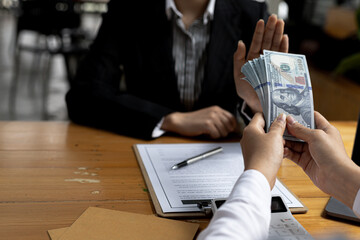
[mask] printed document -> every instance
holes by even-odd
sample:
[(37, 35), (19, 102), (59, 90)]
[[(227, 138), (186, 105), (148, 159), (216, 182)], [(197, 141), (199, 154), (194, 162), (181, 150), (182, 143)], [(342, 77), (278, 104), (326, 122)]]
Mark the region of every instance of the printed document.
[[(136, 146), (140, 155), (161, 207), (164, 213), (179, 212), (198, 212), (199, 210), (196, 203), (202, 200), (208, 200), (216, 198), (226, 198), (230, 193), (236, 181), (244, 170), (244, 163), (240, 143), (207, 143), (175, 144), (137, 144)], [(303, 206), (293, 194), (280, 182), (277, 180), (275, 186), (272, 191), (272, 195), (281, 195), (288, 207), (301, 208)], [(171, 169), (172, 166), (186, 159), (200, 154), (220, 146), (223, 147), (223, 151), (184, 167), (174, 170)]]

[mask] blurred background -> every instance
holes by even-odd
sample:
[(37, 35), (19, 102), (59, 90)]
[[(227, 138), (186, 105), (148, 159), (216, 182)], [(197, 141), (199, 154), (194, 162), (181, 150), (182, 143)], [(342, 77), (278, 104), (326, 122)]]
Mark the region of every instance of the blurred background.
[[(95, 37), (101, 22), (101, 15), (107, 11), (107, 0), (0, 0), (0, 120), (10, 120), (33, 121), (41, 120), (64, 121), (68, 120), (64, 97), (74, 76), (77, 66), (88, 50), (89, 46)], [(314, 93), (315, 110), (319, 111), (330, 120), (357, 120), (360, 109), (360, 32), (359, 28), (360, 16), (360, 0), (267, 0), (270, 13), (275, 13), (286, 22), (286, 32), (290, 39), (290, 52), (303, 54), (307, 56)]]

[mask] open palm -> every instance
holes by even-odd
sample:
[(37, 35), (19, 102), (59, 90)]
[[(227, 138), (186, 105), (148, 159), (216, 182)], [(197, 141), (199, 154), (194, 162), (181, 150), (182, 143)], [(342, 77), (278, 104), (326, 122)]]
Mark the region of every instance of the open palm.
[(259, 57), (262, 53), (264, 49), (283, 52), (288, 52), (288, 47), (289, 43), (288, 36), (284, 34), (284, 21), (278, 18), (274, 14), (269, 17), (266, 27), (264, 20), (259, 20), (256, 26), (253, 37), (248, 54), (246, 54), (246, 48), (245, 44), (241, 41), (239, 41), (237, 50), (234, 54), (234, 76), (237, 92), (238, 95), (249, 105), (253, 112), (262, 112), (262, 108), (258, 97), (255, 91), (251, 85), (245, 80), (243, 80), (244, 76), (241, 70), (242, 66), (248, 61)]

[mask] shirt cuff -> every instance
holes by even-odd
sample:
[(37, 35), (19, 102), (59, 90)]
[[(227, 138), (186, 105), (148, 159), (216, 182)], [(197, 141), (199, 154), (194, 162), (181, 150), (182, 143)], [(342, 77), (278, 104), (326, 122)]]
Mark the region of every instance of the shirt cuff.
[(165, 131), (161, 129), (162, 123), (163, 125), (164, 118), (162, 118), (158, 124), (157, 124), (152, 133), (152, 138), (157, 138), (161, 136), (165, 133)]
[(246, 103), (245, 101), (241, 104), (240, 111), (239, 110), (241, 117), (245, 120), (243, 121), (247, 124), (245, 125), (249, 124), (249, 123), (252, 119), (253, 115), (254, 115), (251, 109)]
[(355, 198), (353, 205), (353, 210), (356, 216), (360, 218), (360, 189), (359, 189)]

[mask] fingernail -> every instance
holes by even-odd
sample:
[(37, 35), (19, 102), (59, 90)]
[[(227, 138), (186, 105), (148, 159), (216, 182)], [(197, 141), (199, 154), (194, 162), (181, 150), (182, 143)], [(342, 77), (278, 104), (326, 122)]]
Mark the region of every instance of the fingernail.
[(294, 125), (292, 124), (296, 123), (296, 120), (290, 115), (288, 115), (287, 117), (287, 121), (290, 125)]
[(286, 115), (284, 113), (280, 113), (282, 114), (279, 114), (278, 118), (277, 116), (277, 121), (280, 121), (285, 122), (286, 118)]

